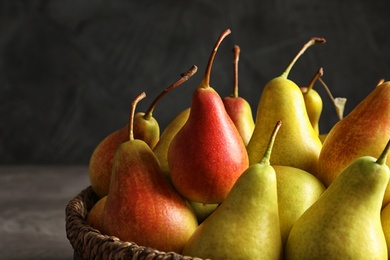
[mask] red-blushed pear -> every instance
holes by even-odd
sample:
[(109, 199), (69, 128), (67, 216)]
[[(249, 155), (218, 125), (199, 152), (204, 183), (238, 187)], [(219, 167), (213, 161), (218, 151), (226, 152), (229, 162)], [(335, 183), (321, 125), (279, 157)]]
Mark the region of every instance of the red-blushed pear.
[(122, 143), (118, 148), (115, 154), (109, 192), (105, 204), (102, 215), (101, 230), (103, 234), (115, 236), (124, 241), (132, 241), (139, 245), (150, 247), (158, 250), (180, 252), (191, 235), (198, 225), (196, 217), (191, 207), (175, 190), (162, 173), (157, 159), (148, 145), (142, 140), (134, 139), (133, 128), (134, 112), (137, 102), (146, 96), (144, 92), (133, 101), (129, 123), (129, 141)]
[[(319, 170), (316, 177), (322, 181), (327, 188), (333, 181), (352, 161), (361, 156), (366, 155), (377, 157), (381, 154), (381, 149), (387, 144), (390, 134), (390, 82), (388, 81), (377, 86), (346, 116), (332, 127), (325, 140), (319, 158)], [(390, 202), (390, 187), (388, 187), (384, 197), (384, 205)], [(387, 165), (389, 165), (389, 156), (387, 160)]]
[(240, 49), (238, 45), (235, 45), (233, 49), (234, 57), (233, 65), (234, 71), (234, 76), (233, 93), (229, 96), (222, 99), (226, 110), (228, 114), (237, 128), (246, 146), (249, 141), (252, 135), (254, 127), (254, 119), (252, 114), (252, 110), (250, 104), (243, 98), (238, 95), (238, 64), (240, 52)]
[(153, 149), (159, 140), (160, 136), (160, 129), (159, 124), (153, 116), (153, 112), (157, 104), (164, 96), (175, 88), (179, 86), (186, 81), (196, 73), (197, 68), (194, 64), (187, 72), (182, 74), (180, 79), (167, 88), (162, 91), (154, 100), (151, 104), (146, 112), (139, 112), (135, 114), (134, 121), (134, 139), (140, 139), (144, 141)]
[(110, 183), (111, 174), (114, 154), (119, 144), (120, 144), (128, 140), (129, 137), (128, 132), (129, 125), (127, 124), (123, 127), (113, 132), (104, 138), (95, 148), (91, 155), (89, 162), (89, 178), (91, 186), (94, 192), (101, 198), (107, 195)]
[(319, 154), (322, 146), (321, 141), (311, 125), (306, 109), (302, 92), (297, 84), (287, 78), (290, 71), (297, 60), (305, 51), (309, 47), (318, 43), (324, 43), (326, 39), (320, 38), (311, 38), (297, 54), (281, 76), (276, 77), (268, 82), (263, 89), (258, 106), (255, 123), (255, 128), (250, 141), (247, 146), (247, 150), (249, 155), (250, 164), (258, 162), (265, 150), (267, 145), (267, 137), (272, 131), (272, 127), (273, 123), (279, 120), (283, 121), (283, 127), (280, 131), (274, 145), (271, 161), (271, 165), (282, 165), (295, 167), (306, 171), (312, 174), (316, 174)]
[(168, 152), (168, 161), (172, 182), (179, 193), (189, 200), (202, 203), (218, 203), (222, 202), (237, 179), (248, 166), (248, 158), (245, 145), (237, 129), (227, 113), (220, 96), (209, 84), (211, 68), (217, 50), (222, 40), (231, 32), (228, 28), (219, 38), (210, 56), (206, 69), (204, 78), (193, 94), (189, 117), (183, 127), (177, 132), (170, 145)]
[(313, 77), (307, 87), (302, 87), (300, 88), (303, 94), (306, 108), (310, 122), (314, 129), (318, 136), (319, 134), (319, 123), (323, 107), (323, 102), (321, 97), (317, 91), (313, 89), (314, 85), (318, 78), (322, 76), (323, 74), (323, 70), (324, 69), (320, 68)]

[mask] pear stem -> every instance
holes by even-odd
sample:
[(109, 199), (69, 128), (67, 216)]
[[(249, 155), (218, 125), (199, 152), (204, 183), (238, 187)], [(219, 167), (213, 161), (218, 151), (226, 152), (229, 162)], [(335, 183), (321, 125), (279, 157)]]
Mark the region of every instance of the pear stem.
[(144, 92), (142, 92), (134, 99), (131, 105), (129, 121), (129, 141), (134, 140), (134, 119), (136, 107), (139, 101), (140, 101), (146, 97), (146, 93)]
[(233, 83), (234, 81), (232, 97), (238, 98), (238, 66), (240, 51), (240, 47), (237, 45), (235, 45), (233, 49), (234, 56), (233, 65), (234, 72), (233, 77)]
[(150, 120), (150, 119), (157, 104), (163, 96), (172, 90), (186, 81), (196, 73), (198, 68), (196, 67), (198, 66), (194, 65), (186, 72), (181, 74), (181, 78), (173, 84), (167, 88), (165, 89), (157, 96), (149, 107), (147, 111), (143, 116), (145, 120)]
[(387, 157), (390, 147), (390, 140), (389, 140), (380, 156), (378, 158), (376, 162), (377, 163), (381, 165), (384, 165), (386, 163)]
[(282, 121), (279, 120), (276, 124), (274, 128), (269, 141), (265, 152), (260, 162), (258, 163), (265, 165), (269, 165), (273, 146), (276, 138), (277, 133), (279, 130), (282, 124)]
[(315, 44), (321, 43), (325, 43), (327, 41), (323, 38), (312, 37), (305, 45), (304, 43), (304, 45), (300, 51), (299, 51), (291, 62), (281, 76), (281, 77), (286, 78), (288, 78), (288, 76), (292, 68), (296, 62), (303, 53), (311, 46)]
[(324, 81), (320, 78), (317, 80), (319, 80), (325, 89), (332, 101), (333, 102), (335, 102), (335, 99), (332, 94), (329, 88)]
[(321, 67), (316, 73), (311, 80), (311, 81), (308, 86), (309, 87), (305, 88), (305, 92), (303, 93), (308, 93), (309, 91), (313, 89), (314, 85), (317, 80), (318, 79), (323, 76), (323, 68)]
[(209, 60), (206, 69), (205, 74), (201, 87), (205, 88), (209, 87), (210, 81), (211, 70), (214, 59), (218, 48), (225, 37), (231, 33), (231, 31), (232, 30), (228, 29), (221, 34), (217, 41), (209, 58)]

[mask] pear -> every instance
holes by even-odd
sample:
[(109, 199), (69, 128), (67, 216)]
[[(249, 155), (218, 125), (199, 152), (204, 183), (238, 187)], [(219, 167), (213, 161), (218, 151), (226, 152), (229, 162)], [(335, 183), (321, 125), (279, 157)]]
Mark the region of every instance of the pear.
[(129, 141), (122, 143), (118, 148), (114, 156), (113, 168), (109, 190), (102, 215), (101, 230), (103, 234), (115, 236), (124, 241), (131, 241), (137, 244), (163, 251), (181, 252), (185, 244), (198, 225), (195, 213), (187, 202), (175, 191), (173, 187), (166, 179), (161, 171), (159, 163), (151, 148), (142, 140), (134, 139), (133, 130), (133, 122), (135, 106), (146, 94), (142, 93), (133, 102), (130, 116)]
[(388, 184), (390, 175), (389, 167), (385, 163), (390, 144), (389, 140), (378, 160), (371, 156), (363, 156), (358, 158), (345, 168), (312, 206), (304, 212), (294, 225), (289, 235), (285, 252), (287, 259), (388, 259), (386, 242), (382, 228), (380, 215), (384, 193)]
[(220, 96), (209, 84), (212, 64), (217, 50), (221, 42), (231, 32), (228, 28), (219, 38), (210, 56), (206, 69), (204, 78), (193, 94), (189, 117), (184, 125), (177, 133), (171, 142), (168, 151), (168, 163), (172, 182), (179, 193), (187, 199), (196, 202), (208, 204), (217, 204), (223, 201), (238, 178), (248, 166), (249, 162), (245, 145), (238, 131), (233, 122), (227, 113)]
[(238, 65), (240, 50), (239, 46), (235, 45), (233, 49), (234, 55), (234, 60), (233, 64), (234, 72), (234, 77), (233, 92), (231, 96), (225, 97), (222, 99), (226, 110), (233, 122), (237, 128), (246, 146), (250, 139), (252, 135), (254, 127), (254, 120), (251, 107), (248, 101), (238, 95)]
[(159, 140), (160, 136), (160, 129), (159, 125), (157, 121), (153, 116), (153, 112), (157, 104), (164, 96), (175, 88), (179, 86), (186, 81), (195, 74), (197, 70), (197, 66), (193, 65), (187, 72), (182, 74), (180, 79), (167, 88), (162, 91), (154, 100), (151, 104), (146, 112), (139, 112), (135, 114), (134, 119), (134, 138), (143, 140), (153, 149)]
[(207, 217), (211, 215), (211, 213), (215, 211), (215, 209), (220, 205), (218, 204), (208, 204), (191, 201), (188, 201), (191, 206), (193, 209), (197, 218), (199, 224), (203, 222)]
[(101, 230), (101, 226), (102, 216), (103, 210), (106, 202), (107, 196), (105, 196), (101, 198), (96, 202), (88, 213), (87, 218), (87, 223), (92, 227), (98, 230)]
[(158, 142), (154, 148), (153, 151), (160, 163), (160, 166), (165, 176), (170, 180), (170, 171), (168, 163), (168, 150), (172, 140), (177, 133), (183, 126), (186, 122), (189, 116), (190, 108), (187, 108), (174, 117), (169, 123), (164, 130), (160, 137)]
[(247, 146), (247, 150), (249, 155), (250, 165), (259, 161), (266, 148), (267, 142), (267, 136), (269, 136), (272, 130), (271, 123), (279, 120), (283, 121), (283, 127), (280, 132), (274, 146), (271, 161), (271, 165), (283, 165), (295, 167), (306, 171), (312, 174), (317, 173), (317, 163), (322, 144), (317, 134), (314, 130), (310, 122), (301, 90), (295, 83), (287, 78), (290, 71), (295, 62), (305, 51), (309, 47), (318, 43), (324, 43), (326, 39), (320, 38), (311, 38), (303, 47), (294, 58), (282, 75), (273, 79), (266, 84), (261, 95), (257, 110), (254, 132)]
[(324, 69), (320, 68), (313, 77), (307, 87), (302, 87), (300, 88), (303, 94), (305, 105), (308, 115), (311, 124), (318, 136), (319, 134), (319, 123), (323, 107), (323, 102), (321, 97), (318, 92), (314, 89), (313, 88), (315, 83), (319, 77), (323, 76), (323, 70)]
[[(335, 124), (330, 130), (323, 144), (318, 163), (319, 167), (318, 174), (315, 176), (319, 179), (328, 187), (339, 174), (354, 160), (362, 156), (367, 155), (378, 157), (381, 153), (381, 148), (387, 143), (390, 132), (390, 82), (385, 82), (374, 88), (347, 116)], [(388, 188), (385, 195), (383, 205), (386, 205), (390, 200), (390, 188)], [(389, 165), (389, 158), (386, 163)]]
[(276, 173), (277, 181), (278, 200), (279, 212), (279, 217), (281, 233), (283, 245), (285, 245), (289, 234), (294, 224), (297, 220), (321, 195), (325, 190), (324, 185), (313, 175), (303, 170), (294, 167), (288, 166), (272, 165)]
[(190, 238), (183, 250), (183, 255), (212, 259), (281, 259), (282, 255), (282, 244), (279, 225), (278, 205), (277, 196), (277, 185), (276, 174), (269, 161), (273, 144), (277, 133), (281, 125), (280, 120), (276, 125), (270, 139), (268, 147), (265, 154), (260, 162), (252, 165), (241, 175), (226, 198), (214, 212), (206, 219), (199, 226)]
[(381, 214), (381, 222), (383, 231), (385, 236), (387, 247), (388, 252), (390, 252), (390, 204), (388, 204), (382, 209)]
[(129, 125), (127, 124), (120, 129), (113, 132), (108, 135), (102, 140), (99, 143), (95, 148), (92, 153), (89, 162), (89, 178), (92, 189), (96, 194), (97, 196), (101, 198), (107, 195), (110, 183), (111, 173), (113, 161), (114, 154), (118, 146), (129, 139), (128, 131)]

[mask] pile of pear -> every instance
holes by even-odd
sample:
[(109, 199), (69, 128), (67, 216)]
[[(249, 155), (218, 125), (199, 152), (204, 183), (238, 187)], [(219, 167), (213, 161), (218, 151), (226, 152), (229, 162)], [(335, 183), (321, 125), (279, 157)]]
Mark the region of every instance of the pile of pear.
[(304, 45), (281, 75), (270, 80), (263, 89), (254, 118), (249, 102), (238, 95), (238, 63), (240, 50), (238, 46), (233, 47), (234, 88), (232, 95), (223, 98), (209, 85), (212, 65), (218, 48), (225, 37), (232, 32), (228, 29), (221, 34), (212, 50), (203, 79), (193, 93), (191, 105), (177, 114), (161, 134), (157, 120), (152, 115), (158, 101), (197, 72), (195, 65), (156, 97), (146, 112), (136, 112), (138, 103), (146, 97), (146, 92), (140, 93), (131, 104), (129, 120), (122, 128), (106, 136), (97, 146), (91, 156), (89, 167), (91, 187), (99, 199), (88, 212), (86, 223), (99, 232), (163, 252), (174, 252), (182, 255), (206, 259), (388, 259), (390, 246), (390, 176), (388, 155), (390, 132), (390, 82), (380, 80), (368, 95), (347, 115), (343, 116), (343, 105), (335, 107), (340, 119), (326, 134), (320, 134), (318, 125), (322, 111), (322, 98), (312, 87), (323, 74), (322, 67), (317, 71), (307, 87), (300, 87), (287, 76), (297, 60), (311, 46), (325, 42), (325, 38), (312, 38)]

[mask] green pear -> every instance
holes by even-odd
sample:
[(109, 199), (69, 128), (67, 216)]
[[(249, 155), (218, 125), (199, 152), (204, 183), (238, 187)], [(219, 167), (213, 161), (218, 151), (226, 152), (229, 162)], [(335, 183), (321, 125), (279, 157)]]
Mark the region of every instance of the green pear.
[(179, 193), (187, 199), (193, 201), (208, 204), (217, 204), (223, 201), (238, 178), (248, 166), (249, 162), (245, 145), (237, 129), (226, 111), (221, 98), (217, 92), (209, 85), (211, 68), (217, 50), (221, 41), (231, 32), (228, 28), (219, 38), (211, 54), (206, 69), (204, 78), (193, 94), (190, 112), (188, 119), (172, 140), (168, 150), (168, 163), (172, 182)]
[(301, 90), (295, 83), (287, 78), (290, 71), (295, 62), (304, 52), (309, 47), (317, 43), (322, 43), (326, 40), (322, 38), (313, 38), (305, 44), (292, 61), (282, 75), (273, 79), (266, 84), (261, 95), (257, 110), (254, 132), (247, 146), (247, 150), (249, 155), (250, 164), (258, 162), (265, 150), (267, 145), (267, 137), (272, 131), (272, 123), (279, 120), (283, 121), (283, 127), (280, 132), (274, 146), (271, 161), (271, 165), (283, 165), (295, 167), (306, 171), (312, 174), (317, 173), (317, 163), (322, 144), (317, 134), (314, 130), (310, 122)]
[(101, 230), (103, 234), (115, 236), (124, 241), (132, 241), (139, 245), (153, 248), (158, 250), (180, 252), (191, 235), (198, 225), (194, 211), (188, 203), (180, 196), (166, 179), (161, 171), (159, 162), (149, 146), (142, 140), (134, 139), (133, 131), (133, 122), (135, 106), (146, 94), (142, 94), (134, 100), (130, 117), (129, 140), (120, 145), (115, 153), (110, 186), (102, 215)]
[(164, 130), (160, 137), (158, 142), (154, 148), (153, 151), (160, 163), (161, 168), (165, 176), (170, 180), (170, 171), (168, 163), (168, 150), (172, 140), (177, 133), (183, 126), (186, 122), (188, 118), (190, 111), (190, 107), (181, 112), (171, 120)]
[(313, 175), (303, 170), (294, 167), (288, 166), (272, 165), (276, 173), (278, 193), (279, 217), (281, 233), (283, 245), (285, 245), (289, 234), (294, 224), (297, 220), (320, 196), (325, 190), (324, 185)]
[(226, 110), (228, 114), (237, 128), (246, 146), (252, 135), (254, 127), (254, 119), (252, 113), (252, 109), (248, 101), (238, 95), (238, 65), (240, 50), (239, 46), (235, 45), (233, 49), (234, 55), (234, 60), (233, 64), (234, 70), (234, 80), (233, 91), (232, 95), (225, 97), (222, 99)]
[[(346, 116), (332, 127), (325, 140), (318, 161), (319, 169), (316, 177), (319, 179), (328, 187), (333, 181), (351, 162), (360, 157), (366, 155), (377, 157), (381, 154), (381, 148), (387, 143), (390, 132), (390, 82), (388, 81), (377, 86)], [(384, 199), (383, 205), (386, 205), (390, 200), (390, 187), (388, 187)], [(390, 165), (388, 157), (386, 165)]]
[(269, 161), (273, 144), (281, 122), (279, 121), (275, 127), (270, 139), (268, 147), (261, 161), (250, 166), (239, 178), (226, 198), (214, 212), (200, 224), (183, 249), (183, 255), (211, 259), (281, 259), (282, 253), (282, 244), (279, 223), (276, 174)]
[(380, 216), (383, 198), (390, 176), (389, 168), (386, 164), (386, 157), (389, 149), (390, 141), (377, 160), (371, 156), (362, 156), (353, 161), (331, 184), (320, 197), (295, 223), (289, 235), (285, 251), (286, 259), (384, 259), (388, 259), (388, 255), (385, 237), (382, 229)]
[(153, 150), (159, 140), (160, 136), (160, 129), (159, 124), (153, 116), (153, 112), (157, 104), (164, 96), (175, 88), (179, 86), (186, 81), (196, 73), (197, 68), (194, 64), (187, 72), (182, 74), (180, 79), (167, 88), (162, 91), (154, 100), (151, 104), (146, 112), (139, 112), (135, 114), (134, 119), (134, 128), (133, 130), (135, 139), (140, 139), (145, 141)]
[(323, 74), (323, 70), (321, 67), (316, 73), (311, 80), (311, 81), (307, 87), (301, 87), (301, 91), (302, 91), (305, 103), (305, 105), (311, 125), (313, 126), (315, 132), (319, 135), (319, 123), (323, 107), (323, 102), (321, 97), (318, 92), (314, 89), (313, 90), (314, 85), (318, 78), (322, 76)]

